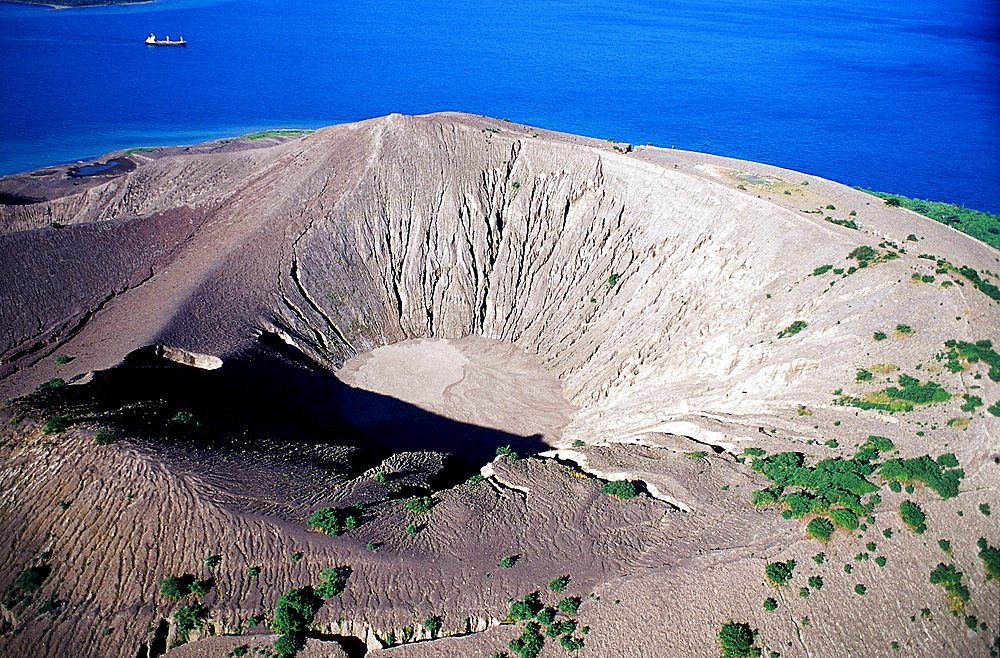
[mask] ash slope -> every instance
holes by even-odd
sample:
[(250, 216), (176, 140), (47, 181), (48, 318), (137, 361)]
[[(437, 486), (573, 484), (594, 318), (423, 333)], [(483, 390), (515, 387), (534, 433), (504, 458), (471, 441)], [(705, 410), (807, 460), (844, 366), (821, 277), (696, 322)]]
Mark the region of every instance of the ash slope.
[[(767, 166), (692, 153), (605, 143), (467, 115), (392, 116), (327, 129), (263, 149), (138, 155), (135, 170), (44, 202), (0, 207), (3, 299), (0, 389), (15, 397), (56, 376), (76, 384), (28, 397), (26, 419), (5, 430), (3, 583), (43, 558), (51, 571), (30, 602), (7, 600), (4, 652), (42, 646), (46, 655), (148, 655), (165, 642), (147, 631), (165, 626), (174, 640), (178, 605), (158, 596), (156, 583), (167, 575), (203, 571), (202, 556), (220, 554), (204, 633), (236, 633), (287, 589), (316, 583), (321, 568), (351, 565), (347, 590), (320, 608), (308, 652), (350, 635), (366, 643), (369, 655), (491, 655), (523, 628), (503, 623), (509, 602), (569, 573), (570, 594), (584, 599), (576, 621), (591, 628), (578, 655), (712, 655), (720, 625), (732, 619), (759, 629), (759, 645), (786, 655), (894, 655), (893, 641), (916, 655), (986, 655), (998, 629), (997, 582), (985, 580), (975, 540), (1000, 541), (981, 504), (1000, 510), (997, 417), (983, 410), (1000, 399), (1000, 387), (975, 360), (944, 369), (945, 341), (999, 341), (1000, 307), (976, 281), (996, 284), (997, 252), (945, 226), (832, 182)], [(484, 445), (521, 442), (536, 458), (487, 463), (484, 483), (455, 485), (441, 454), (369, 437), (332, 404), (346, 385), (331, 375), (353, 357), (402, 341), (468, 337), (514, 344), (557, 380), (574, 410), (558, 430), (530, 439), (504, 426), (503, 405), (480, 393), (493, 425), (474, 435)], [(966, 474), (958, 496), (944, 500), (920, 484), (909, 495), (885, 489), (865, 532), (837, 533), (826, 546), (805, 537), (804, 522), (750, 506), (750, 492), (768, 481), (736, 458), (747, 448), (849, 458), (869, 434), (891, 438), (903, 458), (954, 452)], [(941, 384), (953, 397), (895, 414), (850, 404), (883, 400), (901, 373)], [(374, 518), (340, 538), (304, 532), (304, 519), (315, 506), (370, 503)], [(195, 405), (207, 424), (192, 437), (157, 434), (115, 410), (166, 398), (143, 422)], [(378, 472), (402, 473), (437, 490), (438, 505), (418, 519), (402, 506), (406, 488), (372, 484)], [(972, 595), (959, 616), (950, 615), (945, 591), (927, 580), (938, 561), (957, 565)], [(63, 435), (43, 435), (45, 413), (84, 399), (101, 407)], [(909, 497), (927, 511), (929, 532), (917, 536), (901, 525), (897, 505)], [(801, 565), (790, 587), (775, 590), (764, 578), (765, 562), (789, 559)], [(623, 502), (598, 491), (603, 480), (639, 480), (648, 494)], [(159, 354), (213, 370), (124, 359), (159, 345)], [(98, 448), (90, 436), (108, 423), (132, 440)], [(419, 623), (436, 614), (450, 637), (431, 641)], [(812, 574), (828, 584), (804, 598), (795, 593)], [(885, 567), (859, 558), (872, 542)], [(46, 598), (60, 602), (55, 613), (36, 612)], [(509, 554), (522, 556), (510, 570), (495, 564)], [(775, 613), (760, 607), (766, 596), (781, 599)], [(197, 640), (171, 651), (198, 656)], [(482, 466), (482, 455), (466, 455), (465, 469)], [(542, 655), (566, 655), (553, 639)], [(411, 536), (400, 530), (415, 521), (424, 528)], [(985, 401), (967, 412), (967, 395)], [(972, 614), (987, 625), (968, 628)], [(823, 550), (824, 565), (807, 559)]]

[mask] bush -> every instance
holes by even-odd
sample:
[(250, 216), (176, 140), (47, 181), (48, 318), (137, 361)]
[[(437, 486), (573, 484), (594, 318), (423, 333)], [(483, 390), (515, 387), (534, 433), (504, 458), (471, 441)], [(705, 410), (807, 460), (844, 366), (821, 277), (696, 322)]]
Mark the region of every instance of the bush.
[(724, 658), (758, 658), (761, 654), (761, 649), (754, 646), (758, 632), (751, 628), (748, 624), (738, 623), (730, 621), (723, 625), (719, 633), (719, 642), (721, 646)]
[(902, 521), (916, 533), (921, 535), (926, 529), (926, 516), (919, 505), (909, 500), (905, 500), (900, 504), (899, 513)]
[(274, 623), (277, 631), (284, 634), (296, 634), (303, 633), (311, 623), (322, 602), (314, 593), (311, 587), (306, 587), (289, 590), (280, 596), (276, 605), (274, 616)]
[(813, 270), (812, 275), (815, 276), (819, 276), (833, 269), (833, 265), (828, 264), (824, 265), (818, 267)]
[(503, 568), (508, 569), (514, 566), (519, 558), (518, 554), (511, 556), (505, 557), (498, 561), (498, 566)]
[(525, 596), (522, 600), (512, 603), (509, 611), (508, 618), (515, 621), (534, 618), (543, 608), (538, 591)]
[(513, 451), (510, 445), (507, 445), (496, 448), (496, 456), (505, 456), (513, 461), (518, 459), (517, 452)]
[(205, 557), (204, 563), (207, 568), (212, 569), (216, 567), (221, 563), (222, 559), (220, 555), (210, 555)]
[(320, 585), (316, 588), (315, 593), (320, 597), (326, 599), (341, 595), (346, 586), (346, 583), (352, 571), (351, 567), (345, 566), (324, 569), (320, 573), (321, 581)]
[(834, 530), (832, 523), (828, 520), (822, 517), (818, 517), (811, 520), (806, 527), (807, 534), (824, 542), (829, 540)]
[(48, 434), (56, 434), (64, 432), (72, 426), (75, 422), (74, 417), (70, 414), (61, 414), (53, 416), (48, 419), (43, 427), (43, 433)]
[(779, 339), (784, 337), (794, 335), (800, 332), (808, 326), (808, 323), (802, 320), (797, 320), (777, 334)]
[(548, 588), (552, 591), (557, 592), (561, 592), (565, 590), (568, 585), (570, 581), (570, 577), (568, 575), (564, 575), (554, 579), (548, 584)]
[(567, 614), (572, 615), (576, 614), (581, 604), (581, 599), (578, 597), (569, 597), (560, 600), (558, 604), (559, 610)]
[(560, 644), (568, 651), (572, 652), (581, 649), (584, 645), (584, 640), (581, 638), (573, 638), (568, 635), (566, 635), (560, 638)]
[(305, 645), (304, 638), (298, 635), (282, 634), (273, 643), (274, 651), (281, 657), (285, 657), (292, 656), (299, 652)]
[(159, 590), (161, 595), (169, 599), (176, 600), (180, 600), (186, 597), (191, 591), (190, 587), (193, 578), (187, 575), (179, 577), (170, 575), (161, 581)]
[(180, 608), (174, 615), (178, 630), (185, 635), (199, 626), (204, 622), (208, 614), (208, 609), (200, 603), (193, 603)]
[(346, 508), (321, 508), (314, 511), (310, 514), (307, 523), (310, 528), (319, 530), (333, 536), (337, 536), (350, 529), (357, 527), (360, 510), (353, 506)]
[(838, 508), (830, 511), (830, 517), (833, 524), (848, 530), (853, 530), (857, 529), (859, 524), (857, 514), (850, 509)]
[(942, 586), (948, 594), (949, 602), (949, 607), (953, 610), (961, 609), (965, 603), (969, 601), (969, 590), (961, 581), (964, 573), (957, 571), (954, 565), (946, 565), (940, 562), (937, 567), (931, 572), (929, 579), (932, 584), (938, 584)]
[(261, 572), (261, 567), (257, 566), (251, 566), (246, 569), (246, 575), (251, 578), (259, 576)]
[(610, 481), (605, 483), (601, 488), (601, 492), (614, 496), (621, 499), (627, 499), (637, 496), (637, 491), (635, 486), (631, 481), (624, 480), (622, 481)]
[(884, 340), (888, 337), (887, 336), (884, 332), (880, 331), (876, 331), (873, 335), (873, 340), (878, 341)]
[(442, 626), (442, 622), (441, 617), (433, 616), (426, 619), (423, 623), (424, 627), (430, 632), (432, 638), (436, 637)]
[(855, 584), (854, 591), (859, 595), (863, 595), (866, 593), (867, 589), (865, 585), (861, 584), (857, 584), (856, 586)]
[(809, 586), (817, 590), (821, 590), (824, 584), (822, 577), (818, 576), (811, 576), (808, 580)]
[(523, 658), (536, 658), (540, 652), (544, 644), (544, 639), (540, 631), (540, 627), (537, 623), (531, 622), (526, 623), (523, 631), (520, 637), (512, 640), (508, 644), (509, 648), (517, 653)]
[(763, 608), (767, 611), (774, 611), (778, 606), (777, 600), (772, 597), (769, 597), (764, 600), (763, 604)]
[(58, 388), (66, 386), (66, 382), (61, 378), (55, 377), (57, 378), (52, 378), (40, 384), (34, 389), (36, 392), (50, 389), (54, 388)]
[(113, 444), (119, 439), (115, 432), (104, 429), (97, 431), (94, 437), (95, 444), (101, 446)]
[(13, 587), (23, 592), (30, 592), (38, 589), (51, 572), (51, 565), (43, 564), (28, 567), (19, 572), (14, 581)]
[(434, 506), (435, 502), (431, 497), (423, 496), (425, 497), (414, 497), (407, 501), (406, 506), (408, 510), (418, 513), (426, 513)]
[(989, 545), (985, 538), (980, 538), (977, 543), (980, 550), (977, 556), (982, 560), (985, 569), (987, 573), (986, 580), (995, 580), (1000, 581), (1000, 549)]
[(554, 608), (546, 607), (537, 613), (535, 618), (540, 623), (547, 626), (553, 624), (555, 619), (556, 611)]
[(190, 584), (189, 589), (191, 594), (198, 597), (206, 595), (211, 589), (214, 583), (212, 579), (208, 579), (204, 580), (195, 580)]
[(765, 574), (770, 581), (776, 585), (780, 586), (788, 582), (792, 577), (796, 563), (793, 559), (785, 562), (778, 562), (768, 563), (765, 568)]
[(858, 369), (856, 375), (856, 381), (860, 382), (865, 381), (871, 381), (873, 378), (873, 373), (864, 369)]

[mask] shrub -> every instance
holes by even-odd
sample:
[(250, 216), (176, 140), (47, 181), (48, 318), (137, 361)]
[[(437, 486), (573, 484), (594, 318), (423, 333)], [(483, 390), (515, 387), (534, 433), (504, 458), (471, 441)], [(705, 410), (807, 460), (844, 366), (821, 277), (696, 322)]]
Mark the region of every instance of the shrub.
[(818, 564), (823, 564), (825, 561), (825, 557), (826, 559), (825, 553), (822, 552), (817, 554), (812, 557), (812, 560)]
[(785, 562), (778, 562), (768, 563), (765, 568), (765, 573), (768, 579), (774, 584), (779, 586), (784, 584), (792, 578), (794, 568), (796, 564), (794, 560), (789, 560)]
[(61, 378), (55, 377), (57, 378), (52, 378), (40, 384), (34, 389), (36, 392), (50, 389), (54, 388), (58, 388), (66, 386), (66, 382)]
[(763, 608), (767, 611), (774, 611), (778, 606), (777, 600), (772, 597), (769, 597), (764, 600), (763, 604)]
[(707, 452), (703, 451), (693, 451), (689, 452), (685, 452), (683, 456), (693, 459), (703, 459), (707, 456)]
[(312, 621), (322, 602), (314, 593), (311, 587), (307, 586), (302, 588), (290, 589), (279, 597), (274, 614), (274, 624), (277, 631), (284, 634), (296, 634), (304, 632)]
[(72, 361), (73, 357), (66, 355), (59, 355), (54, 360), (57, 365), (65, 365)]
[(568, 651), (572, 652), (581, 649), (584, 645), (584, 640), (581, 638), (574, 638), (567, 635), (560, 638), (560, 644)]
[(989, 503), (983, 503), (978, 506), (979, 511), (985, 516), (991, 516), (991, 509)]
[(848, 530), (854, 530), (858, 528), (858, 517), (856, 513), (850, 509), (838, 508), (830, 511), (830, 517), (833, 524)]
[(809, 586), (817, 590), (821, 590), (824, 584), (822, 577), (818, 576), (811, 576), (808, 580)]
[(70, 414), (60, 414), (51, 417), (48, 419), (43, 427), (43, 433), (48, 434), (56, 434), (64, 432), (72, 426), (75, 422), (74, 417)]
[(208, 613), (208, 609), (200, 603), (193, 603), (182, 607), (174, 615), (178, 630), (185, 635), (202, 624), (207, 617)]
[(280, 657), (284, 657), (293, 656), (305, 647), (305, 641), (302, 636), (289, 634), (284, 634), (276, 638), (273, 644), (274, 650)]
[(170, 575), (161, 581), (159, 590), (161, 595), (168, 599), (179, 600), (183, 599), (191, 592), (190, 587), (192, 579), (190, 576), (183, 576), (179, 577)]
[(800, 332), (808, 326), (808, 323), (802, 320), (797, 320), (777, 334), (779, 339), (784, 337), (794, 335)]
[(213, 569), (221, 563), (222, 559), (220, 555), (207, 555), (204, 561), (206, 568)]
[(570, 581), (570, 577), (568, 575), (564, 575), (554, 579), (548, 584), (548, 588), (552, 591), (557, 592), (561, 592), (565, 590), (568, 585)]
[(905, 334), (913, 333), (912, 327), (906, 324), (896, 324), (896, 331)]
[(572, 615), (576, 614), (581, 603), (581, 599), (578, 597), (569, 597), (560, 600), (558, 604), (559, 610), (567, 614)]
[(119, 439), (115, 432), (104, 429), (97, 431), (94, 437), (95, 444), (101, 446), (113, 444)]
[(546, 607), (537, 613), (535, 618), (540, 623), (547, 626), (553, 624), (555, 619), (556, 611), (554, 608)]
[(980, 550), (977, 556), (982, 560), (985, 569), (987, 573), (986, 580), (995, 580), (1000, 581), (1000, 549), (989, 545), (985, 538), (980, 538), (977, 543)]
[(13, 587), (23, 592), (30, 592), (38, 589), (51, 572), (51, 566), (45, 564), (28, 567), (19, 572), (14, 581)]
[(772, 489), (756, 490), (752, 494), (751, 503), (756, 506), (772, 504), (778, 501), (778, 495)]
[(350, 567), (346, 566), (324, 569), (320, 572), (321, 584), (315, 589), (315, 593), (321, 598), (326, 599), (341, 595), (346, 586), (346, 583), (352, 571)]
[(544, 644), (544, 639), (540, 631), (540, 627), (537, 623), (529, 622), (525, 624), (521, 637), (511, 640), (508, 644), (509, 648), (517, 653), (523, 658), (536, 658), (540, 652)]
[(204, 580), (195, 580), (190, 584), (189, 589), (191, 594), (197, 597), (206, 595), (211, 589), (214, 583), (212, 579), (208, 579)]
[(932, 584), (937, 584), (942, 586), (948, 594), (949, 606), (952, 610), (960, 610), (969, 599), (969, 590), (961, 581), (964, 573), (957, 571), (954, 565), (946, 565), (940, 562), (935, 569), (931, 572), (929, 579)]
[(816, 517), (809, 522), (806, 528), (807, 534), (822, 541), (828, 541), (832, 534), (834, 529), (832, 523), (827, 519), (820, 517)]
[(601, 488), (601, 492), (623, 499), (628, 499), (636, 496), (637, 492), (634, 484), (626, 480), (621, 481), (610, 481), (605, 483)]
[(902, 521), (916, 533), (921, 535), (926, 529), (926, 516), (919, 505), (909, 500), (904, 500), (899, 507), (899, 513)]
[(423, 623), (424, 627), (430, 632), (432, 638), (436, 637), (442, 626), (442, 621), (440, 617), (432, 616), (426, 619)]
[(860, 382), (865, 381), (871, 381), (873, 378), (873, 373), (869, 371), (862, 369), (858, 369), (856, 375), (856, 381)]
[(319, 530), (333, 536), (337, 536), (350, 529), (357, 527), (360, 510), (353, 506), (346, 508), (321, 508), (311, 512), (307, 523), (310, 528)]
[(425, 497), (414, 497), (407, 501), (406, 506), (408, 510), (418, 513), (426, 513), (434, 506), (435, 502), (431, 497), (423, 496)]
[(510, 445), (507, 445), (496, 448), (496, 456), (505, 456), (513, 461), (518, 459), (518, 454), (514, 451), (512, 449)]
[(546, 633), (547, 636), (552, 637), (556, 637), (560, 635), (565, 635), (573, 633), (576, 628), (576, 622), (572, 620), (566, 620), (564, 621), (551, 623)]
[(815, 276), (819, 276), (833, 269), (833, 265), (828, 264), (824, 265), (818, 267), (813, 270), (812, 275)]
[(419, 533), (421, 529), (421, 526), (413, 524), (408, 524), (405, 530), (406, 534), (415, 535)]
[(964, 470), (957, 468), (947, 468), (953, 464), (958, 465), (957, 459), (954, 454), (948, 453), (934, 460), (927, 455), (911, 459), (892, 459), (883, 463), (879, 469), (879, 473), (884, 479), (903, 483), (919, 481), (924, 483), (939, 494), (944, 500), (958, 495), (960, 482), (964, 475)]
[(729, 621), (723, 625), (719, 633), (719, 642), (721, 646), (724, 658), (758, 658), (761, 654), (761, 649), (754, 646), (758, 632), (746, 624)]
[(520, 556), (514, 555), (512, 556), (504, 557), (498, 562), (498, 566), (503, 568), (508, 569), (514, 566), (518, 560)]
[(880, 331), (876, 331), (873, 335), (873, 340), (878, 341), (884, 340), (888, 337), (887, 336), (884, 332)]
[(863, 595), (866, 593), (867, 589), (865, 585), (861, 584), (857, 584), (856, 586), (855, 584), (854, 591), (859, 595)]

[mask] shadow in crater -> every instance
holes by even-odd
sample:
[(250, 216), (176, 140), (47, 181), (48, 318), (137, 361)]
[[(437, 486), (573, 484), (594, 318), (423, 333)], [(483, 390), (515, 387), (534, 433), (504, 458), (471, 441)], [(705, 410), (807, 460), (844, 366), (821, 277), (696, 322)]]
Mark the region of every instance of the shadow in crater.
[[(303, 462), (349, 476), (360, 474), (394, 453), (428, 451), (452, 454), (447, 468), (449, 483), (436, 482), (437, 487), (451, 486), (492, 460), (500, 447), (509, 446), (522, 457), (549, 449), (539, 435), (523, 436), (449, 419), (397, 399), (349, 386), (295, 348), (267, 333), (252, 347), (213, 371), (180, 364), (158, 355), (155, 345), (130, 353), (119, 366), (96, 373), (89, 383), (46, 390), (29, 395), (24, 401), (49, 412), (69, 410), (77, 419), (88, 420), (119, 430), (122, 435), (165, 447), (248, 454), (279, 451), (284, 462)], [(348, 450), (330, 451), (325, 447), (344, 447)]]

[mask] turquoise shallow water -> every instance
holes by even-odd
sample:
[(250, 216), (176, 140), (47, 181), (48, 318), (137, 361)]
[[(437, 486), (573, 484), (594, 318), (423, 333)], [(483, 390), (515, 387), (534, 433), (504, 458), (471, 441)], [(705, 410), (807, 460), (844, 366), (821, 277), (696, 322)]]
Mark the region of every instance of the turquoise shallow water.
[[(1000, 10), (993, 0), (760, 0), (754, 4), (729, 0), (527, 0), (517, 5), (487, 1), (400, 0), (379, 4), (293, 0), (162, 0), (142, 5), (59, 10), (0, 3), (0, 174), (91, 157), (125, 146), (191, 143), (271, 127), (312, 127), (388, 114), (460, 110), (598, 137), (698, 150), (785, 166), (852, 184), (1000, 212)], [(141, 42), (150, 32), (188, 39), (187, 48), (150, 48)]]

